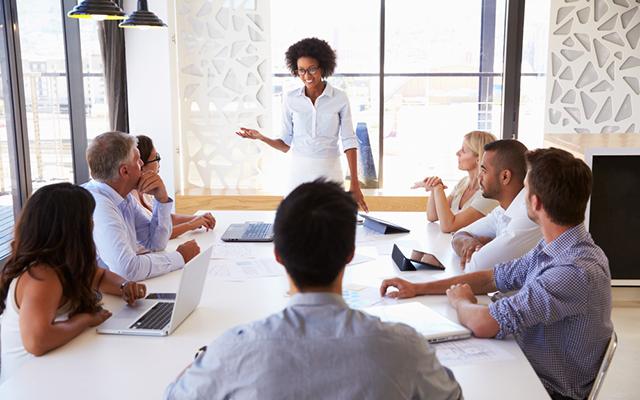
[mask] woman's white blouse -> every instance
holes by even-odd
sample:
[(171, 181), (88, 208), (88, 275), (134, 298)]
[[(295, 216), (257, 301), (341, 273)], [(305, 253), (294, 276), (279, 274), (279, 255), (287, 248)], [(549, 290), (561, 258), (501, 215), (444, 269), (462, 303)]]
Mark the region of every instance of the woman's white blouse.
[(295, 155), (313, 158), (335, 158), (340, 156), (340, 150), (338, 146), (338, 139), (340, 137), (343, 151), (353, 148), (357, 148), (357, 139), (354, 133), (349, 101), (344, 92), (332, 86), (328, 82), (322, 94), (316, 99), (315, 106), (305, 94), (304, 87), (289, 92), (285, 97), (283, 103), (282, 134), (280, 138), (289, 146)]

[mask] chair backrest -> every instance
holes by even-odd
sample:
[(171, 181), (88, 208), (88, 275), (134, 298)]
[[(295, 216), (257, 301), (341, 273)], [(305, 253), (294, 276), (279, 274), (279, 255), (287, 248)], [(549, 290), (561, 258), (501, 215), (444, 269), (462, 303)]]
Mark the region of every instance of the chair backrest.
[(587, 400), (595, 400), (597, 397), (603, 383), (608, 370), (612, 360), (618, 344), (617, 336), (614, 330), (605, 353), (600, 367), (595, 379), (590, 393)]

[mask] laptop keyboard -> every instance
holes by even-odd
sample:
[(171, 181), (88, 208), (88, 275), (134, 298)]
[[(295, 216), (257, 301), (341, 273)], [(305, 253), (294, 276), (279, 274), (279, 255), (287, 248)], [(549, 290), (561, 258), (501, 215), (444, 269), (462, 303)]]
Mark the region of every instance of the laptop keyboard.
[(142, 329), (159, 330), (165, 327), (170, 321), (172, 314), (174, 303), (163, 302), (159, 302), (137, 320), (130, 328), (133, 329)]
[(272, 224), (266, 223), (250, 223), (243, 235), (241, 239), (248, 240), (263, 239), (268, 238), (272, 236)]

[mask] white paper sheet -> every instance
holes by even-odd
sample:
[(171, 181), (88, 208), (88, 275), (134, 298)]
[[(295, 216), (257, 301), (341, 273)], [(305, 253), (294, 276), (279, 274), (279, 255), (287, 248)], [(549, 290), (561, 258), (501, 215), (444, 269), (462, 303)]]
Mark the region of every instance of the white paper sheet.
[(496, 345), (493, 339), (485, 339), (471, 338), (462, 340), (432, 344), (436, 351), (437, 356), (441, 363), (446, 366), (451, 366), (464, 365), (474, 363), (485, 363), (491, 361), (501, 361), (515, 358), (510, 353)]
[(375, 260), (375, 257), (370, 256), (359, 253), (355, 253), (354, 257), (352, 260), (348, 265), (349, 266), (360, 264)]
[[(343, 286), (343, 297), (346, 303), (353, 309), (360, 309), (376, 305), (385, 304), (389, 303), (390, 299), (381, 297), (379, 293), (379, 288), (372, 287), (356, 284), (347, 284)], [(395, 302), (395, 300), (391, 300), (391, 301)]]
[(215, 243), (213, 247), (211, 255), (211, 259), (219, 259), (242, 260), (256, 258), (255, 248), (252, 244), (238, 243)]
[(257, 259), (255, 260), (242, 260), (238, 261), (224, 260), (211, 260), (209, 265), (208, 278), (215, 279), (219, 279), (231, 281), (244, 281), (252, 279), (268, 277), (281, 276), (285, 274), (284, 268), (272, 259)]

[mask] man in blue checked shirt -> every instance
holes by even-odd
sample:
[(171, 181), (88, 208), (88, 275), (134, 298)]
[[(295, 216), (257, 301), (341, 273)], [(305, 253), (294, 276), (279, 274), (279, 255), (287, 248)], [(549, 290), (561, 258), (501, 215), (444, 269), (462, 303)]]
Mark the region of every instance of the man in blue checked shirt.
[[(583, 223), (586, 206), (591, 191), (592, 175), (587, 165), (563, 150), (551, 148), (527, 152), (528, 173), (525, 182), (528, 216), (541, 227), (543, 238), (530, 252), (518, 259), (496, 265), (493, 270), (471, 273), (444, 280), (417, 284), (397, 278), (385, 280), (381, 287), (381, 294), (397, 298), (406, 298), (418, 295), (446, 293), (462, 324), (470, 328), (477, 337), (501, 339), (512, 333), (553, 399), (583, 399), (588, 396), (612, 333), (610, 274), (607, 257), (593, 241)], [(484, 294), (498, 290), (505, 292), (518, 290), (515, 295), (503, 298), (487, 306), (478, 304), (474, 294)], [(386, 291), (393, 286), (399, 291)]]

